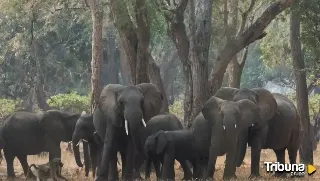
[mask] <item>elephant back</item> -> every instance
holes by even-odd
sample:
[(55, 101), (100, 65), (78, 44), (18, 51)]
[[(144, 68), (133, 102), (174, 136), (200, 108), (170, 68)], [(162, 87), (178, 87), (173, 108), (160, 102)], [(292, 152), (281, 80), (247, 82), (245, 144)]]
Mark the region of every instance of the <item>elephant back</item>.
[(66, 142), (68, 142), (72, 140), (72, 135), (75, 128), (76, 123), (80, 116), (80, 114), (78, 113), (73, 113), (64, 111), (54, 110), (50, 110), (45, 112), (40, 120), (40, 124), (43, 129), (45, 130), (46, 134), (46, 136), (53, 140), (61, 142), (61, 141)]

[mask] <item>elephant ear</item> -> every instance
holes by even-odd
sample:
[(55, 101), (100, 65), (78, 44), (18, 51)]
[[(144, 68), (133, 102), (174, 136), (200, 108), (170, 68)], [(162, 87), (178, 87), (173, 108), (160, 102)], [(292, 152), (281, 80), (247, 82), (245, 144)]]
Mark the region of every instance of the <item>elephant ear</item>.
[(234, 95), (240, 90), (236, 88), (227, 87), (223, 87), (221, 88), (216, 92), (214, 96), (224, 100), (231, 101), (233, 101)]
[(47, 111), (42, 114), (42, 118), (40, 120), (40, 124), (45, 132), (47, 136), (53, 136), (55, 137), (50, 139), (53, 139), (67, 140), (71, 141), (72, 140), (72, 136), (75, 126), (76, 120), (78, 120), (80, 116), (80, 114), (68, 112), (57, 110), (50, 110), (48, 111)]
[(160, 130), (162, 131), (157, 132), (155, 136), (156, 136), (156, 152), (157, 154), (161, 154), (164, 150), (168, 142), (167, 138), (164, 131)]
[(156, 86), (150, 83), (142, 83), (138, 85), (136, 85), (141, 91), (144, 97), (143, 106), (143, 113), (144, 119), (146, 122), (150, 120), (153, 116), (155, 116), (159, 114), (162, 106), (163, 95), (162, 94), (156, 87)]
[(117, 98), (119, 94), (124, 88), (124, 86), (117, 84), (110, 84), (105, 87), (104, 88), (101, 92), (99, 100), (98, 107), (103, 114), (105, 118), (111, 120), (112, 124), (118, 127), (120, 127), (122, 126), (122, 122), (117, 120), (120, 116), (121, 115), (120, 112), (118, 105)]
[(260, 113), (259, 113), (262, 120), (266, 121), (271, 119), (274, 115), (276, 113), (277, 107), (277, 103), (274, 97), (271, 92), (263, 88), (255, 88), (250, 90), (254, 91), (258, 96), (257, 101), (257, 105), (258, 105), (260, 109)]
[(247, 99), (243, 99), (236, 102), (237, 106), (239, 107), (240, 115), (240, 120), (238, 123), (239, 127), (244, 128), (250, 127), (260, 123), (260, 110), (258, 106), (253, 102)]
[(211, 122), (214, 123), (220, 120), (221, 118), (221, 105), (227, 100), (223, 100), (217, 97), (213, 96), (204, 104), (204, 105), (202, 109), (202, 113), (205, 119), (209, 121), (213, 121)]

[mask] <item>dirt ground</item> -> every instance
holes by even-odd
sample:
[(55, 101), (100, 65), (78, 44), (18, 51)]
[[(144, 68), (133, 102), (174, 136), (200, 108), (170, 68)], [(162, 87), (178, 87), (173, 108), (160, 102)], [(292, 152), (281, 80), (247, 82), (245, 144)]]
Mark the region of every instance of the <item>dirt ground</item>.
[[(90, 172), (89, 178), (84, 176), (84, 169), (79, 168), (76, 164), (72, 153), (66, 152), (66, 144), (62, 142), (61, 146), (63, 151), (62, 158), (64, 165), (62, 174), (69, 180), (86, 181), (93, 181), (92, 176)], [(261, 156), (261, 161), (260, 168), (263, 179), (258, 180), (280, 180), (272, 177), (272, 174), (267, 173), (264, 165), (263, 164), (264, 161), (270, 161), (274, 162), (276, 159), (274, 152), (271, 150), (263, 150)], [(293, 178), (284, 179), (280, 179), (283, 180), (320, 180), (320, 144), (317, 149), (314, 153), (314, 161), (315, 165), (318, 170), (311, 176), (307, 175), (305, 177), (292, 179)], [(250, 150), (249, 148), (246, 155), (245, 162), (239, 169), (238, 167), (236, 172), (238, 179), (236, 180), (247, 180), (250, 173)], [(218, 158), (216, 168), (215, 176), (215, 180), (222, 180), (224, 165), (225, 156), (223, 156)], [(17, 177), (16, 181), (20, 181), (25, 180), (21, 166), (17, 158), (14, 162), (15, 172)], [(48, 160), (47, 156), (43, 157), (37, 156), (28, 156), (28, 163), (30, 164), (34, 163), (39, 164), (46, 163)], [(6, 164), (4, 159), (0, 166), (0, 180), (6, 180)], [(178, 163), (176, 163), (176, 180), (181, 180), (183, 176), (183, 172)], [(153, 172), (151, 178), (151, 179), (156, 180)], [(288, 157), (286, 152), (286, 162), (288, 162)], [(299, 164), (299, 157), (297, 161)]]

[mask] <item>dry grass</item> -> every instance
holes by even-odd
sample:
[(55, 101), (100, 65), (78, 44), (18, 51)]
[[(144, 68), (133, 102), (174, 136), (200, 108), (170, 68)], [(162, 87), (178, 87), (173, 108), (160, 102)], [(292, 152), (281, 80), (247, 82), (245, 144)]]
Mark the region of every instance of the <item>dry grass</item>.
[[(94, 180), (90, 174), (89, 178), (84, 176), (84, 170), (77, 167), (74, 159), (73, 154), (64, 151), (67, 144), (62, 143), (62, 148), (63, 152), (62, 156), (62, 160), (64, 164), (63, 170), (63, 174), (66, 178), (70, 180), (85, 181), (92, 181)], [(272, 150), (263, 150), (261, 157), (261, 173), (264, 179), (262, 180), (280, 180), (275, 178), (270, 174), (266, 173), (265, 168), (263, 164), (264, 161), (276, 161), (276, 157)], [(250, 173), (250, 148), (245, 159), (245, 164), (238, 168), (236, 173), (238, 177), (237, 181), (238, 180), (247, 180)], [(315, 165), (319, 170), (311, 176), (306, 176), (302, 178), (297, 178), (296, 180), (320, 180), (320, 145), (318, 145), (318, 149), (314, 153), (314, 161)], [(222, 180), (224, 165), (225, 156), (218, 158), (216, 168), (215, 176), (215, 180)], [(20, 163), (16, 158), (14, 164), (16, 174), (18, 178), (14, 180), (25, 180)], [(47, 157), (32, 156), (28, 156), (28, 160), (29, 164), (34, 163), (40, 164), (48, 161)], [(6, 164), (4, 159), (0, 166), (0, 180), (6, 180)], [(176, 171), (176, 180), (181, 180), (183, 176), (182, 170), (178, 164), (175, 165)], [(152, 174), (152, 180), (155, 180), (155, 176), (156, 175)], [(288, 157), (286, 152), (286, 160), (288, 163)], [(285, 180), (294, 180), (289, 178)], [(299, 157), (298, 160), (299, 163)], [(282, 180), (286, 179), (281, 179)]]

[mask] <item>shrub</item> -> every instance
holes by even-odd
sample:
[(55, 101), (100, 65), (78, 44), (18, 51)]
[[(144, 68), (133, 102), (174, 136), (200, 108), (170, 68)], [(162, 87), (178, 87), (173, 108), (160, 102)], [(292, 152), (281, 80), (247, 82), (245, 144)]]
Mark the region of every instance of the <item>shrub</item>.
[(9, 99), (0, 98), (0, 120), (4, 120), (4, 119), (15, 111), (16, 111), (17, 108), (20, 107), (22, 101), (19, 99), (15, 100)]
[(169, 106), (169, 112), (175, 115), (181, 120), (183, 120), (184, 114), (183, 105), (183, 101), (184, 100), (180, 99), (175, 101), (174, 102), (173, 104)]
[(72, 91), (71, 93), (67, 94), (59, 94), (52, 96), (47, 100), (47, 104), (51, 107), (62, 110), (66, 110), (74, 112), (80, 112), (85, 111), (88, 113), (90, 112), (90, 108), (91, 98), (89, 95), (85, 96), (82, 96), (77, 93), (78, 92)]

